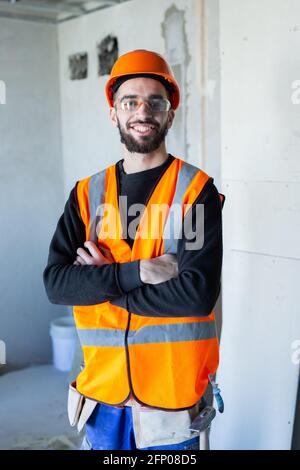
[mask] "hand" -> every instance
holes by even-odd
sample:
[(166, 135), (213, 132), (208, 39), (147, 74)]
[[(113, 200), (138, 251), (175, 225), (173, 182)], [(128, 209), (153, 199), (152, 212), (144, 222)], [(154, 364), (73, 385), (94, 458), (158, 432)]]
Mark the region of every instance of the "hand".
[(98, 247), (94, 242), (90, 241), (86, 241), (83, 246), (91, 253), (89, 254), (82, 248), (77, 248), (77, 255), (76, 259), (73, 264), (78, 265), (93, 265), (100, 266), (113, 263), (114, 261), (110, 251), (103, 247), (101, 247), (101, 251)]
[(140, 277), (143, 282), (149, 284), (155, 284), (159, 283), (164, 282), (170, 279), (178, 276), (178, 266), (177, 259), (176, 255), (169, 254), (165, 254), (155, 258), (140, 261)]

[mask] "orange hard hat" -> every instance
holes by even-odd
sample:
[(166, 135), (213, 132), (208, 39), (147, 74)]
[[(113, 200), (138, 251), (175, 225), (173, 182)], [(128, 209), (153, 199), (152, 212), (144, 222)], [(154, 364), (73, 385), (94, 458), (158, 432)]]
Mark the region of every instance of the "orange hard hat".
[(156, 78), (164, 84), (164, 82), (170, 93), (170, 99), (172, 107), (174, 110), (178, 107), (180, 100), (180, 95), (179, 86), (174, 76), (170, 67), (162, 56), (155, 52), (141, 49), (129, 52), (119, 57), (113, 66), (110, 76), (106, 84), (106, 96), (110, 107), (113, 107), (113, 85), (122, 77), (130, 76), (130, 78), (134, 78), (135, 75), (140, 76), (145, 76), (149, 75), (152, 78)]

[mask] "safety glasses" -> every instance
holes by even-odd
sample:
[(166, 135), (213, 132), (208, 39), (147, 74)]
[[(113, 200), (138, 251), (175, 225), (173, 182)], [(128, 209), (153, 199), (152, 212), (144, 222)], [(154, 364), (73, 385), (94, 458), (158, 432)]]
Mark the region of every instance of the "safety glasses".
[(148, 106), (149, 110), (154, 113), (162, 112), (166, 112), (170, 110), (171, 104), (169, 100), (162, 98), (153, 98), (145, 99), (140, 97), (128, 98), (130, 97), (125, 97), (118, 101), (114, 104), (115, 109), (120, 109), (124, 111), (130, 112), (134, 112), (138, 110), (140, 106), (144, 103)]

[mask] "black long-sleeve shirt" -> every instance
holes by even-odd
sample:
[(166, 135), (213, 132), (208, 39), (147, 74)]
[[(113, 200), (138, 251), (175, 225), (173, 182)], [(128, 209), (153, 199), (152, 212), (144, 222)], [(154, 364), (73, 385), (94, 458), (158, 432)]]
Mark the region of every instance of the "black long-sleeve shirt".
[[(219, 294), (222, 259), (222, 235), (221, 206), (218, 192), (211, 178), (206, 184), (191, 209), (194, 215), (196, 204), (204, 204), (204, 242), (202, 248), (197, 250), (186, 250), (186, 242), (191, 243), (183, 235), (178, 241), (177, 259), (179, 276), (155, 285), (145, 284), (141, 281), (139, 271), (139, 260), (125, 263), (114, 263), (101, 266), (78, 266), (73, 264), (77, 255), (76, 250), (86, 242), (85, 227), (80, 215), (76, 194), (76, 185), (72, 190), (64, 208), (64, 212), (59, 220), (50, 245), (48, 260), (44, 273), (44, 283), (49, 300), (53, 303), (67, 305), (93, 305), (107, 301), (128, 309), (132, 313), (147, 316), (204, 316), (209, 314), (213, 308)], [(167, 160), (160, 166), (136, 173), (126, 174), (123, 169), (123, 159), (117, 163), (117, 171), (119, 195), (127, 197), (127, 207), (135, 203), (146, 204), (160, 178), (174, 159), (170, 154)], [(123, 236), (132, 248), (133, 240), (125, 233)], [(122, 224), (124, 228), (124, 209), (120, 206)], [(195, 215), (193, 217), (192, 231), (196, 230)], [(132, 218), (127, 215), (127, 228)], [(198, 230), (203, 230), (203, 227), (197, 227)]]

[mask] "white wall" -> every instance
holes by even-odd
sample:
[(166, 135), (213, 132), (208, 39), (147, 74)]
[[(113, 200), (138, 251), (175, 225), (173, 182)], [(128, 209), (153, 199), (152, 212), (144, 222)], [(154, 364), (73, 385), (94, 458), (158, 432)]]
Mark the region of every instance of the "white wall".
[[(1, 223), (0, 242), (2, 265), (0, 272), (1, 305), (0, 338), (6, 341), (8, 362), (47, 361), (50, 351), (49, 320), (65, 310), (49, 304), (44, 293), (41, 277), (50, 240), (66, 197), (76, 180), (93, 173), (122, 158), (118, 133), (110, 124), (104, 90), (107, 77), (97, 77), (96, 44), (110, 33), (118, 37), (120, 54), (136, 48), (151, 49), (166, 54), (164, 23), (166, 13), (172, 6), (184, 12), (186, 47), (189, 57), (186, 66), (186, 155), (179, 156), (204, 168), (218, 182), (222, 172), (222, 190), (227, 198), (224, 209), (223, 321), (219, 380), (225, 401), (225, 414), (217, 416), (212, 429), (212, 449), (286, 449), (290, 447), (299, 367), (291, 362), (293, 340), (300, 339), (299, 292), (299, 182), (300, 176), (299, 151), (299, 106), (291, 103), (292, 81), (300, 79), (296, 53), (300, 47), (299, 6), (298, 0), (220, 0), (220, 12), (217, 0), (152, 0), (150, 9), (147, 0), (134, 0), (58, 25), (57, 32), (54, 26), (0, 19), (0, 79), (7, 84), (7, 105), (0, 105), (0, 203)], [(68, 55), (85, 51), (89, 53), (89, 71), (87, 80), (70, 81), (68, 77)], [(169, 151), (177, 155), (174, 135), (170, 140)], [(59, 92), (61, 97), (62, 124), (60, 121)], [(178, 37), (174, 37), (174, 48), (178, 45)], [(221, 141), (219, 120), (221, 108)], [(57, 38), (59, 45), (59, 69), (58, 62)], [(220, 166), (220, 146), (223, 160)], [(62, 125), (62, 153), (60, 135)]]
[[(153, 50), (165, 54), (166, 48), (163, 29), (166, 12), (172, 6), (185, 13), (185, 25), (186, 47), (190, 57), (186, 67), (187, 107), (186, 115), (187, 139), (187, 154), (178, 156), (200, 166), (202, 159), (201, 135), (202, 129), (201, 116), (201, 45), (198, 41), (198, 35), (203, 21), (196, 15), (202, 2), (198, 0), (153, 0), (149, 9), (149, 2), (145, 0), (134, 0), (59, 25), (60, 76), (63, 138), (63, 152), (66, 196), (77, 180), (96, 172), (122, 158), (118, 131), (111, 126), (109, 119), (109, 113), (104, 91), (108, 76), (97, 77), (96, 44), (108, 34), (117, 36), (119, 43), (119, 55), (134, 49), (143, 48)], [(68, 56), (74, 53), (88, 51), (89, 70), (87, 79), (72, 81), (68, 78)], [(176, 136), (171, 136), (168, 151), (177, 155)], [(174, 48), (176, 48), (179, 35), (173, 35)]]
[(35, 362), (44, 362), (50, 359), (49, 323), (52, 318), (62, 312), (61, 308), (50, 305), (45, 295), (42, 279), (42, 272), (46, 263), (49, 243), (64, 201), (63, 192), (60, 131), (59, 89), (56, 30), (54, 26), (9, 19), (0, 18), (0, 79), (6, 83), (6, 104), (0, 105), (0, 216), (1, 220), (0, 243), (0, 300), (0, 338), (6, 342), (7, 364)]
[[(217, 49), (214, 43), (217, 20), (217, 0), (211, 0), (206, 10), (201, 0), (154, 0), (150, 10), (148, 0), (134, 0), (55, 26), (10, 19), (0, 19), (0, 80), (5, 82), (7, 90), (7, 104), (0, 106), (0, 130), (1, 226), (6, 228), (0, 234), (4, 262), (0, 273), (3, 313), (0, 317), (0, 339), (6, 340), (8, 362), (42, 362), (50, 357), (49, 321), (55, 316), (64, 313), (65, 309), (49, 304), (45, 296), (41, 275), (46, 261), (49, 243), (68, 193), (76, 180), (94, 172), (122, 158), (118, 132), (111, 126), (104, 91), (107, 76), (97, 77), (96, 44), (108, 34), (115, 34), (119, 41), (119, 54), (138, 48), (147, 48), (166, 54), (184, 50), (189, 54), (184, 66), (185, 80), (185, 95), (186, 154), (178, 153), (178, 132), (170, 132), (168, 150), (190, 162), (207, 168), (217, 180), (218, 155), (217, 146), (209, 137), (213, 129), (216, 135), (218, 97), (206, 96), (205, 84), (206, 76), (215, 80), (214, 68), (218, 62)], [(89, 55), (89, 73), (87, 80), (71, 81), (68, 76), (68, 55), (85, 50)], [(175, 9), (184, 15), (183, 34), (167, 34), (165, 27), (169, 12)], [(208, 44), (204, 41), (206, 32), (210, 37)], [(210, 52), (204, 57), (205, 46)], [(181, 35), (185, 43), (178, 42)], [(22, 246), (19, 240), (22, 233)], [(12, 223), (16, 230), (11, 230)]]
[(207, 0), (203, 2), (196, 2), (196, 13), (202, 24), (198, 28), (198, 38), (197, 42), (200, 48), (200, 53), (198, 57), (198, 67), (202, 70), (201, 97), (201, 118), (200, 118), (202, 129), (201, 133), (202, 159), (202, 166), (208, 174), (214, 177), (214, 181), (218, 189), (221, 190), (221, 143), (220, 100), (220, 55), (219, 32), (219, 0)]
[(221, 354), (221, 366), (218, 378), (222, 388), (225, 401), (225, 414), (218, 416), (212, 431), (212, 446), (221, 449), (290, 449), (299, 366), (292, 363), (292, 342), (300, 337), (299, 243), (300, 213), (299, 106), (291, 103), (291, 83), (299, 77), (299, 62), (297, 56), (300, 46), (300, 3), (296, 0), (220, 0), (221, 92), (222, 176), (222, 188), (227, 197), (224, 209), (223, 326)]

